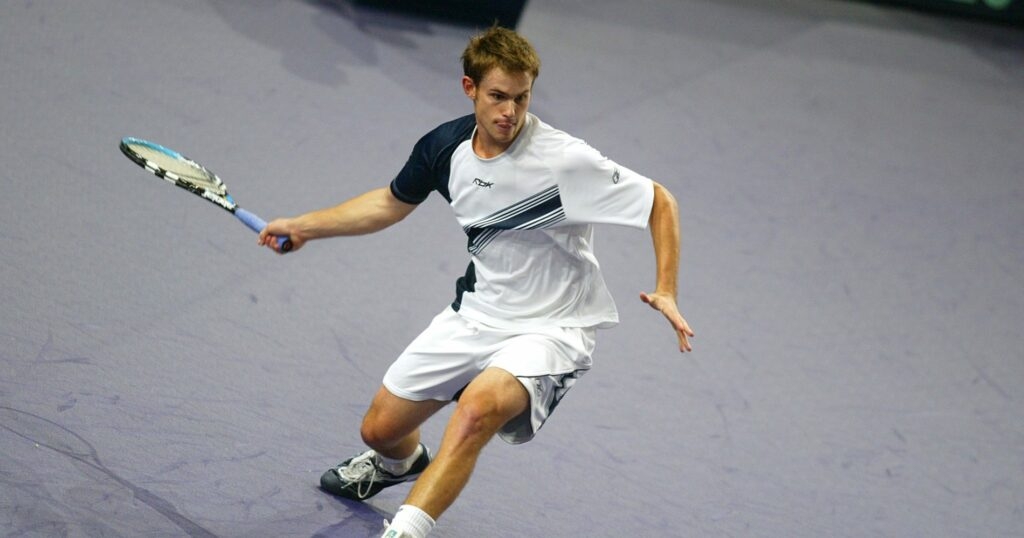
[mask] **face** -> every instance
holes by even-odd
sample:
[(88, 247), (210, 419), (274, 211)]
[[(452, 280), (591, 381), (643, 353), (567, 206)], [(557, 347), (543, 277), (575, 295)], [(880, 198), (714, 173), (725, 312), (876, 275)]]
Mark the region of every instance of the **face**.
[(509, 73), (499, 67), (495, 67), (486, 74), (478, 86), (468, 77), (463, 78), (463, 87), (466, 94), (474, 103), (474, 111), (478, 127), (476, 137), (473, 142), (475, 150), (484, 157), (490, 157), (501, 153), (511, 145), (523, 127), (530, 102), (533, 78), (529, 73)]

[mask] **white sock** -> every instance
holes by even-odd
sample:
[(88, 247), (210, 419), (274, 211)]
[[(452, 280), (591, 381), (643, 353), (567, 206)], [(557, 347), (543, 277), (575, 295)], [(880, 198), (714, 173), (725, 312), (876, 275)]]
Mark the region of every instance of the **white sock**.
[(412, 455), (405, 459), (398, 460), (387, 458), (379, 454), (377, 455), (381, 468), (396, 476), (407, 473), (418, 457), (422, 454), (424, 447), (420, 443)]
[(417, 507), (410, 505), (401, 505), (393, 520), (386, 529), (382, 538), (404, 537), (415, 538), (426, 538), (436, 523), (434, 519)]

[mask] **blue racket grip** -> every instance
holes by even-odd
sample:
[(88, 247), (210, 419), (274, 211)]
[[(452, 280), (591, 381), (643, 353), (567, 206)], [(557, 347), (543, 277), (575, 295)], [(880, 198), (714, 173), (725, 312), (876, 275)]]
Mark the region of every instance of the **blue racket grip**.
[[(240, 220), (248, 227), (252, 230), (258, 233), (262, 231), (267, 226), (267, 222), (258, 216), (242, 208), (237, 207), (234, 212), (235, 216)], [(278, 246), (281, 252), (285, 253), (290, 251), (292, 247), (291, 240), (287, 237), (277, 237)]]

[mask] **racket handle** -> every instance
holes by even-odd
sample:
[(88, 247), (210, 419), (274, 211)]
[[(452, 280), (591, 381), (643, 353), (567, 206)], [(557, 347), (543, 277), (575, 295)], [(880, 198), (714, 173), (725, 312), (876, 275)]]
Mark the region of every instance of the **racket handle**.
[[(258, 216), (242, 208), (237, 207), (234, 212), (235, 216), (240, 220), (248, 227), (252, 230), (258, 233), (262, 231), (267, 226), (267, 222)], [(285, 253), (290, 251), (292, 246), (290, 239), (287, 237), (277, 237), (278, 246), (281, 252)]]

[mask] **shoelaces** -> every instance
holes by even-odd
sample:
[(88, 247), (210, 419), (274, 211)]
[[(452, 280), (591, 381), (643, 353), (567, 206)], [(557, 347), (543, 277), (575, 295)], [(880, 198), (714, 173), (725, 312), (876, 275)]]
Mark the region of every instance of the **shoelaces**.
[(357, 484), (357, 496), (363, 498), (370, 493), (371, 488), (377, 479), (378, 469), (374, 462), (376, 454), (374, 451), (370, 450), (352, 459), (347, 466), (338, 467), (337, 471), (340, 477), (348, 482)]

